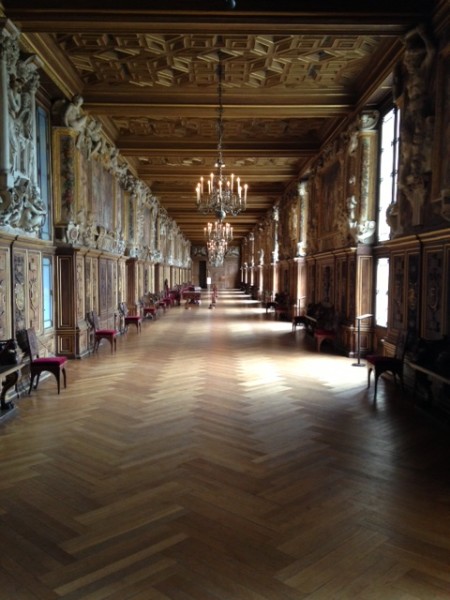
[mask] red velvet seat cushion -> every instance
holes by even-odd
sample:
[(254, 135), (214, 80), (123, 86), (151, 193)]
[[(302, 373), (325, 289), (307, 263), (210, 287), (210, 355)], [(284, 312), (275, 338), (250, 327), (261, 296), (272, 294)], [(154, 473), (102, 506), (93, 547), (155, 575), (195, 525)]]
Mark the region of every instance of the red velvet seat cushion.
[(335, 331), (331, 330), (321, 329), (316, 329), (314, 333), (317, 335), (329, 335), (333, 336), (335, 335)]
[(67, 357), (62, 356), (60, 357), (47, 357), (37, 358), (32, 361), (33, 364), (38, 364), (42, 365), (47, 364), (57, 364), (61, 365), (67, 362)]
[(390, 365), (399, 363), (403, 362), (399, 359), (394, 357), (390, 357), (379, 355), (368, 355), (365, 357), (367, 361), (375, 365)]

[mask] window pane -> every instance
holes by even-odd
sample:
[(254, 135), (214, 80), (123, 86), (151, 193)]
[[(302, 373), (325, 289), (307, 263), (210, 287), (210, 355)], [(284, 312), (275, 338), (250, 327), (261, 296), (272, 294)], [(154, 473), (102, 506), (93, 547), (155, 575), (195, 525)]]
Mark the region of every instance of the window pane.
[(388, 304), (389, 270), (389, 258), (378, 258), (376, 266), (376, 286), (375, 309), (375, 321), (377, 326), (387, 327), (388, 317)]
[(387, 209), (391, 203), (396, 201), (396, 195), (398, 150), (399, 112), (395, 109), (393, 109), (384, 116), (382, 120), (380, 140), (380, 166), (378, 192), (378, 240), (387, 240), (390, 236), (390, 228), (386, 221), (386, 213)]

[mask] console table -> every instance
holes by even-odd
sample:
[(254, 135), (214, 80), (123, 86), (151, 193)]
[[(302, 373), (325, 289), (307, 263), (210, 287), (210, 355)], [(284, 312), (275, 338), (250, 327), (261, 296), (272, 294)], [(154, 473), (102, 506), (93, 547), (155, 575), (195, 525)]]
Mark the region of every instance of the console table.
[(14, 408), (14, 405), (12, 401), (6, 402), (6, 395), (9, 389), (16, 386), (19, 378), (19, 374), (21, 370), (24, 365), (23, 363), (12, 365), (0, 365), (0, 378), (1, 382), (0, 403), (0, 408), (2, 412), (10, 410)]

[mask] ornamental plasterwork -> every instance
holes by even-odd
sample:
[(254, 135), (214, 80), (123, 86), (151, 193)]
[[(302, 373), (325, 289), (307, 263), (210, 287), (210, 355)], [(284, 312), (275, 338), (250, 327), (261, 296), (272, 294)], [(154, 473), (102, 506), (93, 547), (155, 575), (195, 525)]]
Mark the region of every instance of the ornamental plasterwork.
[[(142, 239), (143, 220), (142, 215), (142, 206), (145, 201), (153, 205), (155, 201), (147, 185), (133, 176), (115, 148), (103, 136), (101, 124), (82, 110), (83, 100), (81, 96), (75, 96), (72, 101), (60, 100), (55, 102), (52, 109), (53, 117), (56, 123), (74, 129), (76, 133), (76, 145), (83, 154), (86, 160), (100, 160), (108, 171), (117, 177), (120, 183), (131, 195), (130, 202), (136, 202), (137, 207), (136, 216), (137, 238)], [(98, 249), (122, 255), (126, 249), (126, 244), (123, 231), (109, 231), (101, 224), (95, 223), (91, 212), (86, 213), (83, 207), (76, 216), (72, 216), (67, 226), (65, 237), (67, 243)]]
[[(436, 51), (434, 43), (426, 33), (423, 23), (408, 33), (404, 38), (405, 50), (402, 64), (398, 67), (396, 93), (404, 98), (401, 116), (400, 133), (401, 137), (398, 184), (400, 193), (402, 231), (393, 231), (396, 235), (423, 223), (423, 207), (430, 194), (429, 186), (434, 132), (435, 111), (432, 99), (433, 71), (432, 67)], [(405, 201), (410, 205), (405, 207)]]
[(7, 106), (0, 114), (0, 129), (6, 137), (2, 159), (0, 182), (0, 226), (14, 230), (18, 229), (34, 236), (39, 236), (46, 217), (47, 208), (41, 199), (37, 181), (36, 147), (35, 142), (35, 95), (39, 85), (38, 69), (41, 63), (35, 55), (21, 55), (19, 48), (19, 34), (11, 23), (3, 23), (0, 32), (0, 53), (6, 67), (0, 73), (0, 86), (4, 91), (4, 96), (7, 101)]

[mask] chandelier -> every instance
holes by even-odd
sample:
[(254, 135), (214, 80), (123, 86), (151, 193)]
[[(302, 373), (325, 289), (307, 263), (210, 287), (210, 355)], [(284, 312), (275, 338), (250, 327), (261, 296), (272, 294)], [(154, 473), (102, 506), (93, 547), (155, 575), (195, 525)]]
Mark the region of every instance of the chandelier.
[(233, 238), (233, 228), (228, 223), (224, 223), (221, 221), (216, 221), (214, 224), (210, 223), (204, 228), (204, 232), (207, 243), (208, 260), (212, 266), (217, 267), (223, 265), (224, 260), (228, 245), (228, 244)]
[(202, 176), (196, 188), (196, 202), (198, 211), (204, 214), (213, 213), (219, 220), (223, 220), (227, 214), (235, 216), (246, 209), (248, 184), (241, 185), (240, 177), (231, 174), (230, 178), (226, 178), (223, 173), (224, 164), (222, 151), (223, 129), (222, 78), (223, 80), (223, 72), (221, 58), (221, 53), (219, 50), (219, 60), (217, 68), (218, 84), (218, 95), (219, 105), (217, 110), (218, 116), (216, 126), (218, 134), (218, 146), (217, 144), (218, 157), (215, 166), (217, 170), (215, 174), (213, 173), (205, 180)]

